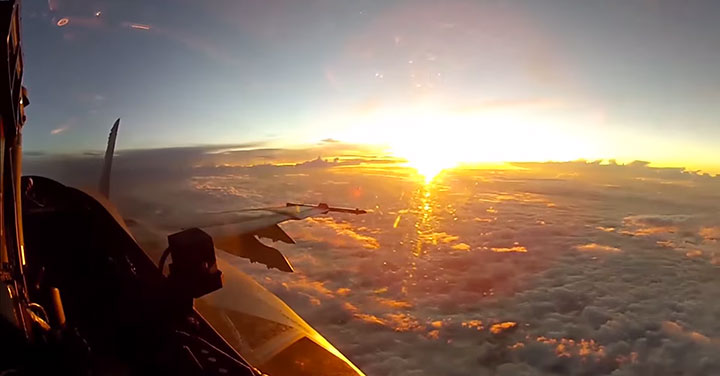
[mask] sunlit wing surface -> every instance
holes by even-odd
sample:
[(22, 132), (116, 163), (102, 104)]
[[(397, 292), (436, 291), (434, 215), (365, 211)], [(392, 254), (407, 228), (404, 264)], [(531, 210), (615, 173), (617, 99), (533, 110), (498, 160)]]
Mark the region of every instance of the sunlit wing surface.
[(257, 238), (266, 238), (274, 241), (281, 241), (287, 243), (294, 243), (291, 237), (276, 224), (289, 220), (298, 220), (329, 212), (326, 207), (287, 206), (283, 207), (248, 210), (214, 214), (202, 224), (196, 226), (212, 236), (215, 246), (234, 255), (248, 259), (252, 262), (258, 262), (272, 268), (287, 272), (292, 272), (293, 268), (287, 259), (276, 249), (260, 242)]
[(363, 373), (279, 298), (228, 262), (231, 257), (227, 253), (217, 250), (218, 266), (224, 276), (224, 288), (196, 300), (195, 307), (203, 316), (225, 339), (235, 349), (259, 369), (271, 375), (363, 375)]

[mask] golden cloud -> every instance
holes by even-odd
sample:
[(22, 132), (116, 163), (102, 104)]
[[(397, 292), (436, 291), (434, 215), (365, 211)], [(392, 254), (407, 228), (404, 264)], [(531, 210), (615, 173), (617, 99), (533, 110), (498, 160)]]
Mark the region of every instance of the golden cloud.
[(511, 252), (520, 253), (526, 253), (529, 251), (523, 246), (514, 246), (512, 247), (502, 247), (492, 248), (490, 249), (494, 252), (503, 253), (513, 253)]
[(459, 236), (453, 235), (448, 234), (444, 232), (432, 232), (434, 233), (424, 234), (420, 236), (420, 237), (423, 242), (431, 243), (435, 245), (442, 243), (446, 244), (455, 241), (459, 240)]
[(471, 249), (471, 248), (472, 247), (465, 243), (459, 243), (457, 244), (452, 246), (451, 248), (455, 250), (467, 251)]
[(310, 218), (306, 219), (306, 223), (310, 225), (319, 225), (334, 231), (336, 236), (327, 237), (318, 235), (311, 230), (296, 234), (295, 237), (299, 239), (322, 242), (327, 242), (336, 246), (347, 246), (347, 240), (360, 243), (363, 248), (370, 249), (378, 249), (380, 246), (378, 241), (373, 237), (357, 233), (351, 224), (342, 222), (337, 222), (332, 218), (318, 217), (320, 218)]

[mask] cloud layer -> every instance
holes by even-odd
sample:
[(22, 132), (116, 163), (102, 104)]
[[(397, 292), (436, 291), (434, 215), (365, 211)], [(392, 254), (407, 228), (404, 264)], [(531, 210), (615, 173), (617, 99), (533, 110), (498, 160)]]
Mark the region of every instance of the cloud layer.
[[(404, 169), (355, 159), (349, 163), (318, 161), (278, 166), (271, 163), (276, 159), (286, 161), (302, 153), (277, 151), (264, 164), (228, 166), (218, 163), (200, 163), (210, 157), (205, 153), (173, 151), (171, 157), (128, 157), (118, 168), (125, 179), (113, 186), (123, 213), (161, 228), (209, 211), (278, 204), (288, 201), (322, 202), (371, 209), (372, 213), (360, 217), (337, 215), (283, 224), (283, 228), (297, 241), (296, 245), (275, 244), (289, 259), (297, 271), (288, 275), (237, 259), (236, 264), (286, 301), (369, 375), (638, 375), (697, 375), (720, 374), (720, 288), (720, 248), (720, 180), (675, 169), (655, 169), (641, 163), (626, 166), (574, 163), (521, 164), (518, 170), (467, 170), (444, 173), (434, 184), (425, 186)], [(132, 166), (147, 158), (156, 162), (133, 173)], [(66, 168), (71, 175), (82, 168)]]

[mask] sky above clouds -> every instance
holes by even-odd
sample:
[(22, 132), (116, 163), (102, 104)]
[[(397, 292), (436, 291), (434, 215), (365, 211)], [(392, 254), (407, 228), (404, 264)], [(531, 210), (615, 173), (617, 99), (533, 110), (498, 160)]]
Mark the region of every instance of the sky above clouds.
[(616, 158), (622, 161), (647, 160), (662, 166), (681, 166), (718, 172), (718, 146), (720, 39), (715, 29), (720, 7), (715, 1), (684, 1), (646, 0), (598, 2), (556, 1), (371, 1), (228, 1), (159, 0), (155, 1), (50, 0), (23, 3), (23, 37), (25, 52), (25, 80), (31, 99), (25, 131), (25, 150), (70, 153), (102, 149), (109, 126), (116, 117), (122, 117), (121, 149), (152, 148), (220, 144), (262, 143), (270, 147), (298, 147), (327, 138), (353, 143), (384, 145), (397, 157), (422, 160), (431, 148), (444, 156), (444, 166), (459, 162), (532, 161)]
[[(624, 165), (579, 162), (557, 163), (516, 163), (512, 169), (448, 170), (429, 183), (397, 160), (344, 155), (335, 160), (316, 160), (314, 155), (358, 147), (328, 143), (322, 147), (304, 150), (261, 149), (208, 153), (216, 149), (200, 148), (126, 151), (116, 155), (112, 195), (123, 216), (161, 231), (213, 211), (282, 205), (286, 201), (321, 202), (373, 210), (363, 216), (335, 215), (282, 224), (286, 232), (297, 241), (297, 245), (273, 244), (286, 255), (296, 270), (291, 275), (237, 258), (231, 263), (276, 293), (368, 375), (605, 375), (704, 375), (720, 373), (717, 351), (720, 344), (720, 273), (719, 178), (667, 168), (654, 168), (640, 162)], [(94, 186), (101, 162), (98, 157), (64, 157), (34, 156), (26, 159), (26, 170), (78, 186)], [(294, 159), (308, 162), (286, 163)]]

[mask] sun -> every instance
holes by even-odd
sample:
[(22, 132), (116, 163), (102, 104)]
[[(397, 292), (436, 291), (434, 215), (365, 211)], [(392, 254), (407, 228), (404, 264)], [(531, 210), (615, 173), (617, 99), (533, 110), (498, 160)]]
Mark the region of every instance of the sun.
[(390, 150), (393, 155), (407, 161), (407, 166), (416, 170), (418, 174), (423, 176), (426, 184), (432, 182), (442, 171), (454, 168), (463, 163), (474, 160), (484, 160), (492, 157), (484, 153), (488, 148), (479, 147), (477, 140), (479, 139), (477, 127), (473, 128), (470, 120), (452, 114), (435, 111), (431, 112), (425, 112), (417, 111), (411, 115), (393, 119), (387, 123), (397, 125), (393, 128), (387, 127), (386, 133), (395, 132), (390, 143)]
[(416, 166), (412, 164), (408, 164), (415, 169), (419, 175), (422, 175), (424, 179), (426, 184), (431, 182), (443, 171), (449, 167), (442, 165), (433, 163), (427, 164), (420, 164)]
[(456, 167), (461, 161), (456, 159), (452, 153), (449, 153), (445, 150), (432, 151), (432, 144), (419, 144), (412, 148), (400, 146), (394, 147), (394, 154), (406, 160), (406, 165), (416, 170), (417, 173), (423, 177), (426, 184), (431, 182), (444, 170)]
[(596, 142), (574, 125), (582, 120), (575, 121), (575, 116), (542, 108), (530, 108), (520, 109), (513, 107), (485, 105), (467, 109), (444, 104), (439, 100), (434, 103), (427, 101), (395, 106), (385, 106), (347, 119), (345, 131), (341, 138), (352, 140), (360, 144), (384, 145), (392, 156), (403, 159), (423, 177), (426, 183), (430, 183), (444, 170), (469, 165), (499, 166), (505, 162), (522, 161), (566, 161), (598, 155)]

